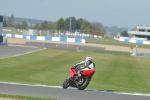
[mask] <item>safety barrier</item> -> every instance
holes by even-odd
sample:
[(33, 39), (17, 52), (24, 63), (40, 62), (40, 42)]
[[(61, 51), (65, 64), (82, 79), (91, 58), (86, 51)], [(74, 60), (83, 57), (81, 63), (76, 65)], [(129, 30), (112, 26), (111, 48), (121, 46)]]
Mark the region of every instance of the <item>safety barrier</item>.
[(150, 58), (150, 49), (140, 48), (135, 47), (131, 49), (131, 56), (136, 56), (143, 57)]
[(142, 40), (140, 40), (136, 39), (138, 40), (134, 39), (130, 39), (126, 37), (122, 37), (118, 38), (113, 38), (116, 40), (122, 41), (123, 42), (130, 43), (143, 44), (148, 44), (149, 46), (150, 42), (150, 41)]
[(2, 36), (5, 37), (18, 38), (20, 38), (32, 40), (37, 40), (50, 41), (55, 41), (66, 42), (70, 42), (81, 43), (85, 43), (85, 39), (75, 38), (69, 38), (61, 37), (57, 37), (43, 36), (28, 36), (24, 35), (12, 34), (8, 34), (2, 33)]

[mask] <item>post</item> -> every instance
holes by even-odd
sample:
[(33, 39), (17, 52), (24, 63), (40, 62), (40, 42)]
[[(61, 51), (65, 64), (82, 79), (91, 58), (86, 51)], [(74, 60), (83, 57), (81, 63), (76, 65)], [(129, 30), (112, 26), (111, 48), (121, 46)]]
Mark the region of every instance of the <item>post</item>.
[(136, 56), (137, 54), (137, 44), (136, 46)]
[(5, 41), (5, 45), (8, 45), (8, 36), (6, 36)]
[(40, 31), (40, 37), (41, 35), (41, 29)]
[(70, 18), (70, 27), (69, 30), (71, 34), (71, 16)]
[(0, 43), (3, 43), (3, 38), (2, 33), (3, 21), (3, 16), (0, 16)]

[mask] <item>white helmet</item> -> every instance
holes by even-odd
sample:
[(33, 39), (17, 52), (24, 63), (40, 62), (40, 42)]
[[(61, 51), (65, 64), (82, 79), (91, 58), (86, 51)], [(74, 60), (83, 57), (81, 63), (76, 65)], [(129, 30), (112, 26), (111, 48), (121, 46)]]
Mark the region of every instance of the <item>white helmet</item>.
[(86, 61), (91, 60), (92, 60), (92, 57), (88, 56), (87, 58), (86, 56)]

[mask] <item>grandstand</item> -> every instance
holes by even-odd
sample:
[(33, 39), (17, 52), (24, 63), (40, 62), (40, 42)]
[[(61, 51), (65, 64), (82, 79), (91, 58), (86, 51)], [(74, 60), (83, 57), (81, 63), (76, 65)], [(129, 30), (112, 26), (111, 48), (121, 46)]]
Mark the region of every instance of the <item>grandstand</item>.
[(137, 40), (150, 41), (150, 26), (146, 26), (141, 25), (137, 26), (134, 28), (134, 31), (128, 31), (128, 33), (130, 37), (130, 39), (135, 40), (133, 39)]

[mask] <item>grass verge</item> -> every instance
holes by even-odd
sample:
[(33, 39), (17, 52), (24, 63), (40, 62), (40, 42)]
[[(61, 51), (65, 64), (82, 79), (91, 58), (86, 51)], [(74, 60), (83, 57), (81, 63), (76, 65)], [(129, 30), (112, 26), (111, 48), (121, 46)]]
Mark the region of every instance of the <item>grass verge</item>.
[(53, 86), (61, 86), (64, 80), (68, 77), (69, 73), (69, 68), (73, 65), (84, 59), (85, 59), (85, 57), (89, 55), (93, 57), (93, 61), (95, 62), (96, 66), (96, 72), (93, 77), (87, 89), (104, 90), (109, 90), (117, 92), (148, 93), (150, 93), (150, 77), (149, 72), (150, 74), (150, 69), (149, 65), (150, 59), (146, 58), (141, 58), (130, 56), (130, 54), (128, 53), (119, 52), (91, 51), (86, 51), (80, 52), (65, 50), (45, 49), (47, 50), (44, 50), (16, 57), (8, 58), (4, 59), (0, 59), (0, 81), (7, 82), (27, 83), (28, 84), (41, 84)]
[(12, 95), (4, 94), (0, 94), (0, 100), (56, 100), (58, 99), (48, 98), (42, 98), (36, 97), (26, 96)]

